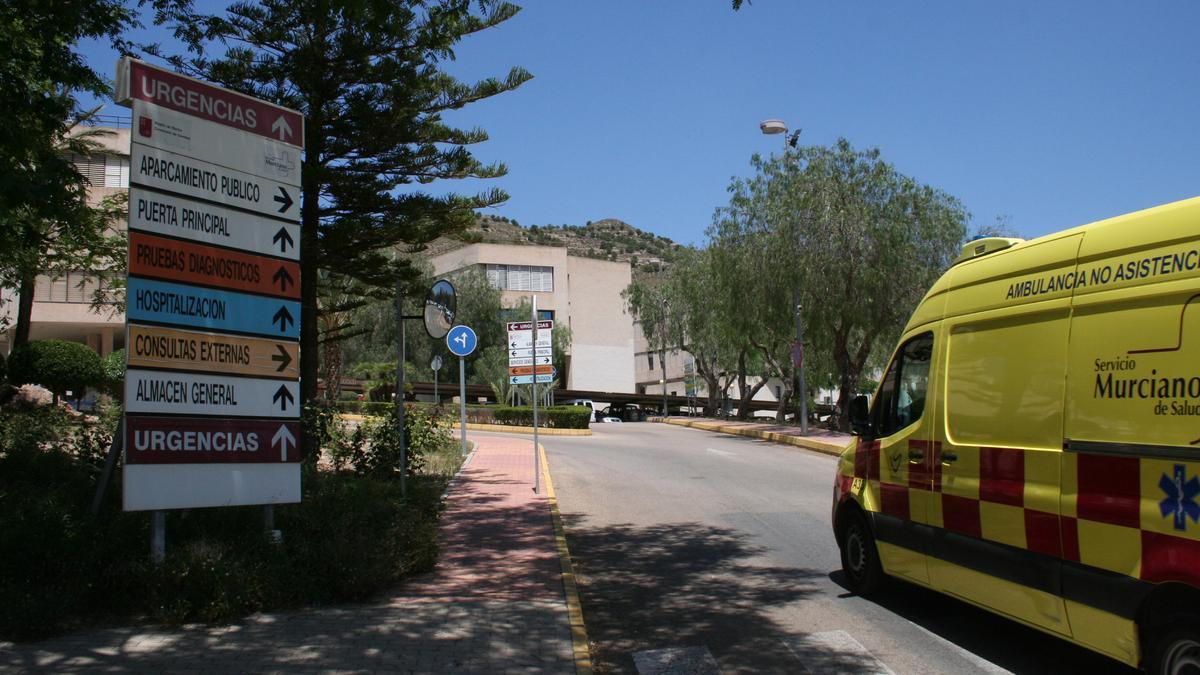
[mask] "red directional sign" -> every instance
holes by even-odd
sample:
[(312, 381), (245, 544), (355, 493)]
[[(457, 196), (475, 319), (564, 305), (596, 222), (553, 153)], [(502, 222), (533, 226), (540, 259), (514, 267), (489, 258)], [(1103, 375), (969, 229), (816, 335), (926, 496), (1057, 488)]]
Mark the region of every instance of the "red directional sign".
[(130, 464), (273, 463), (295, 463), (302, 459), (298, 444), (300, 430), (298, 421), (196, 418), (186, 417), (154, 417), (129, 414), (126, 418), (126, 461)]
[(130, 99), (138, 99), (193, 116), (299, 147), (304, 147), (303, 116), (296, 111), (285, 109), (264, 101), (131, 59), (128, 80), (118, 82), (118, 103), (126, 104)]
[(296, 262), (274, 259), (248, 253), (156, 236), (133, 230), (129, 231), (129, 273), (180, 283), (199, 284), (240, 291), (290, 298), (300, 298), (299, 267)]

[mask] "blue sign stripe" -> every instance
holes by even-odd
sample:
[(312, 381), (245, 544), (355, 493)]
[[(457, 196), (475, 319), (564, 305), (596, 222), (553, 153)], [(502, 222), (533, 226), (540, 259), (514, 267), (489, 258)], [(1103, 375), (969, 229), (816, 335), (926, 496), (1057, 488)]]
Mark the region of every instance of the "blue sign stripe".
[(133, 277), (129, 277), (127, 289), (127, 316), (130, 320), (162, 323), (178, 326), (247, 333), (279, 338), (299, 339), (300, 306), (298, 302), (248, 294), (210, 289)]

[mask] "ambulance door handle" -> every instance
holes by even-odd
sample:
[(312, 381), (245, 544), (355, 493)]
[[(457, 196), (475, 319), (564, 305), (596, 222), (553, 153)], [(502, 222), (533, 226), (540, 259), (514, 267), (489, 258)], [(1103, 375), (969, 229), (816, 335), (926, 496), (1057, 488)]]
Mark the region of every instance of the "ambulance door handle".
[(942, 452), (941, 458), (943, 463), (947, 463), (956, 462), (958, 458), (957, 454), (953, 452)]
[(910, 462), (919, 462), (923, 461), (924, 457), (924, 453), (919, 450), (910, 450), (908, 453), (908, 458)]

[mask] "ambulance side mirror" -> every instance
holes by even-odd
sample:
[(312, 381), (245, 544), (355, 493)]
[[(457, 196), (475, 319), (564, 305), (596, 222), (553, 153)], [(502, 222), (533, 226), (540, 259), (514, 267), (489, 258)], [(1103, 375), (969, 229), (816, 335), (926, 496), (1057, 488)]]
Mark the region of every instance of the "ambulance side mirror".
[(866, 396), (860, 395), (854, 398), (850, 404), (850, 420), (851, 430), (854, 435), (869, 437), (873, 435), (873, 430), (870, 422), (868, 401)]

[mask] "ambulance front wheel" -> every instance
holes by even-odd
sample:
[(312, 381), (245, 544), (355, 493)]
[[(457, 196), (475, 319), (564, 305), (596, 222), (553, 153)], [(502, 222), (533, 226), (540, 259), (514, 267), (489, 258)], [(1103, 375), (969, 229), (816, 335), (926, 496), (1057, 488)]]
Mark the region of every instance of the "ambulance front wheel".
[(1175, 629), (1168, 631), (1152, 642), (1148, 660), (1145, 664), (1147, 674), (1152, 675), (1188, 675), (1200, 673), (1200, 617), (1193, 615), (1186, 615)]
[(883, 582), (884, 577), (875, 540), (865, 517), (859, 510), (855, 509), (846, 513), (846, 521), (840, 539), (840, 545), (842, 568), (848, 588), (857, 595), (867, 595), (879, 589)]

